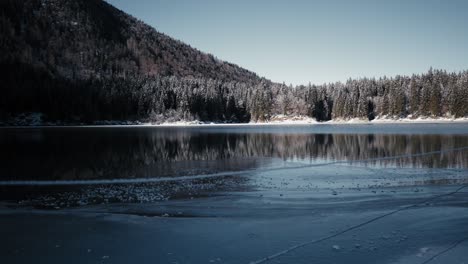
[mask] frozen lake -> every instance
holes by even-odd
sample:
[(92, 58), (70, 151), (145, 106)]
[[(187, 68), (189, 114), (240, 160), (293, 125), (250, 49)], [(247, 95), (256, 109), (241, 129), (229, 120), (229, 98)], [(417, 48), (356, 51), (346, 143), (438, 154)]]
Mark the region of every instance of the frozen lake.
[(27, 128), (0, 128), (0, 254), (7, 263), (286, 263), (468, 263), (468, 123), (448, 124), (372, 124), (265, 126), (147, 127)]

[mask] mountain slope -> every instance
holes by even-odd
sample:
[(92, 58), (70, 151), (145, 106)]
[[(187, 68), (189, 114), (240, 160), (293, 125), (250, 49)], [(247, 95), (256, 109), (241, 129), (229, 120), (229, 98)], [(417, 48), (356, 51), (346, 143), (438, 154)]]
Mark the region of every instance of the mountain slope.
[(225, 122), (267, 121), (279, 117), (312, 117), (319, 121), (334, 119), (415, 118), (453, 118), (468, 117), (468, 71), (456, 73), (430, 69), (427, 73), (419, 75), (350, 80), (345, 83), (334, 83), (293, 87), (271, 82), (235, 65), (218, 60), (211, 55), (203, 53), (163, 34), (101, 0), (1, 0), (0, 5), (0, 93), (0, 125), (10, 125), (40, 123), (47, 120), (54, 124), (100, 124), (104, 120), (125, 120), (158, 123), (165, 122), (195, 120)]
[(243, 82), (258, 81), (256, 74), (232, 64), (217, 59), (211, 55), (199, 51), (181, 42), (168, 37), (135, 18), (120, 11), (104, 1), (96, 0), (2, 0), (0, 4), (0, 26), (1, 30), (0, 43), (1, 50), (0, 61), (19, 62), (45, 69), (51, 73), (64, 77), (81, 79), (94, 78), (122, 77), (139, 75), (208, 78), (226, 81), (239, 81)]

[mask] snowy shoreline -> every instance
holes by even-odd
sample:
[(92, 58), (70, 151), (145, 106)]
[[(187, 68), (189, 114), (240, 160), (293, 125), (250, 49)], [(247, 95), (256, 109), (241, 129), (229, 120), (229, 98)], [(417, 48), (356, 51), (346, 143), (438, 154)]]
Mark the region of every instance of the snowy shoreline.
[(435, 123), (468, 123), (468, 118), (464, 118), (450, 119), (446, 118), (438, 119), (408, 119), (376, 119), (371, 121), (367, 120), (360, 119), (338, 120), (334, 120), (319, 122), (314, 119), (294, 120), (295, 119), (276, 121), (261, 122), (239, 123), (218, 123), (212, 122), (208, 123), (194, 121), (190, 122), (177, 122), (157, 124), (148, 124), (134, 125), (137, 126), (147, 126), (166, 127), (189, 126), (258, 126), (281, 125), (322, 125), (331, 124), (335, 125), (356, 124), (399, 124), (403, 123), (408, 124)]
[(145, 123), (137, 121), (136, 122), (128, 121), (103, 121), (96, 124), (65, 124), (42, 123), (28, 124), (8, 125), (2, 126), (0, 123), (0, 128), (29, 128), (52, 127), (199, 127), (222, 126), (272, 126), (276, 125), (280, 126), (291, 125), (325, 125), (370, 124), (406, 124), (439, 123), (443, 124), (452, 123), (468, 123), (468, 118), (422, 118), (412, 119), (408, 118), (398, 119), (375, 119), (371, 121), (363, 119), (333, 120), (319, 122), (312, 118), (287, 118), (289, 119), (274, 120), (263, 122), (235, 123), (210, 122), (192, 121), (183, 121), (169, 122), (158, 124)]
[(197, 120), (187, 121), (182, 120), (170, 122), (156, 123), (138, 121), (120, 120), (102, 120), (89, 124), (78, 122), (65, 122), (61, 121), (53, 122), (43, 122), (43, 114), (39, 113), (28, 113), (19, 118), (14, 119), (9, 122), (0, 122), (0, 128), (23, 128), (52, 127), (178, 127), (233, 126), (251, 126), (290, 125), (315, 125), (330, 124), (334, 125), (349, 124), (404, 124), (439, 123), (468, 123), (468, 117), (458, 118), (454, 118), (449, 116), (437, 118), (423, 117), (414, 118), (410, 115), (404, 118), (378, 117), (371, 121), (361, 118), (337, 119), (326, 121), (318, 121), (314, 118), (306, 116), (297, 116), (275, 115), (271, 117), (269, 121), (259, 122), (240, 123), (226, 122), (207, 122)]

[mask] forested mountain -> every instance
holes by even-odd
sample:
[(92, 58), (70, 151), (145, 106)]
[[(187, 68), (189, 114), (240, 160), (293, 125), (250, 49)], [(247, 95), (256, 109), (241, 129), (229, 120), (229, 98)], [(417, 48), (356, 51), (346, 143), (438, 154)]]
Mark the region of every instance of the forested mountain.
[(0, 26), (2, 30), (1, 43), (2, 51), (0, 58), (2, 62), (16, 61), (44, 69), (54, 74), (75, 79), (121, 77), (140, 75), (152, 76), (156, 75), (218, 79), (225, 81), (241, 81), (246, 82), (258, 79), (255, 74), (230, 63), (220, 61), (213, 56), (199, 51), (183, 43), (158, 32), (146, 24), (100, 0), (1, 0), (0, 5)]
[(464, 117), (468, 115), (468, 71), (453, 73), (430, 69), (426, 74), (388, 78), (349, 80), (345, 83), (335, 83), (292, 87), (266, 80), (249, 71), (218, 59), (171, 38), (100, 0), (1, 0), (0, 5), (0, 69), (1, 74), (0, 123), (15, 124), (15, 117), (24, 113), (41, 112), (46, 121), (61, 121), (67, 123), (91, 123), (101, 120), (133, 120), (157, 122), (183, 120), (222, 121), (235, 122), (266, 121), (276, 115), (313, 117), (320, 121), (333, 119), (366, 118), (438, 117), (445, 116)]

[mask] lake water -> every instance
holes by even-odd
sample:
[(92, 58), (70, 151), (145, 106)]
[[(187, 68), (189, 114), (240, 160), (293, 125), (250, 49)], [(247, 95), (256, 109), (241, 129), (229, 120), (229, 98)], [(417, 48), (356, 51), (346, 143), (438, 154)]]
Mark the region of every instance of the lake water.
[[(319, 169), (322, 174), (334, 169), (338, 171), (345, 165), (353, 165), (352, 170), (361, 167), (369, 168), (430, 169), (459, 169), (468, 167), (468, 124), (464, 123), (449, 124), (329, 125), (325, 124), (308, 126), (216, 126), (194, 127), (93, 127), (0, 129), (0, 180), (3, 185), (79, 185), (120, 183), (133, 184), (209, 178), (221, 184), (230, 176), (235, 177), (240, 181), (252, 180), (252, 173), (276, 173), (291, 173), (299, 170), (303, 174)], [(337, 175), (346, 178), (354, 175), (351, 169), (349, 175)], [(238, 184), (243, 187), (253, 187), (248, 184)], [(434, 180), (429, 177), (420, 180)]]
[[(439, 263), (459, 263), (468, 247), (462, 240), (468, 232), (467, 220), (468, 172), (468, 123), (446, 124), (372, 124), (267, 126), (125, 127), (0, 128), (0, 215), (0, 229), (6, 240), (1, 240), (0, 253), (13, 263), (30, 263), (32, 259), (40, 257), (47, 263), (67, 261), (73, 263), (104, 261), (119, 263), (137, 262), (142, 263), (263, 263), (310, 263), (312, 259), (322, 263), (341, 263), (350, 259), (358, 263), (419, 263), (443, 251), (458, 241), (462, 241)], [(124, 241), (144, 241), (144, 246), (130, 245)], [(41, 233), (54, 227), (53, 235)], [(123, 246), (131, 251), (121, 252)], [(147, 247), (156, 243), (156, 249)]]
[(64, 181), (83, 180), (148, 178), (185, 176), (207, 174), (230, 171), (250, 170), (268, 167), (284, 166), (288, 163), (307, 163), (316, 164), (334, 162), (365, 163), (370, 166), (383, 166), (437, 168), (449, 168), (468, 167), (467, 152), (459, 148), (468, 147), (468, 124), (422, 124), (420, 125), (326, 125), (304, 126), (233, 126), (166, 128), (162, 127), (76, 128), (0, 129), (0, 177), (1, 181), (16, 180), (23, 181), (60, 180)]

